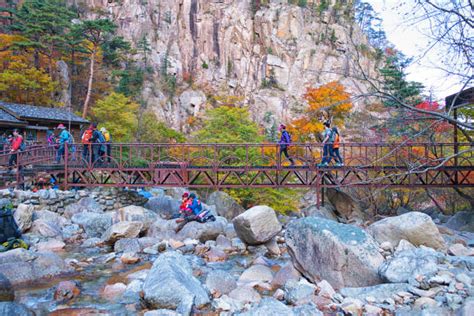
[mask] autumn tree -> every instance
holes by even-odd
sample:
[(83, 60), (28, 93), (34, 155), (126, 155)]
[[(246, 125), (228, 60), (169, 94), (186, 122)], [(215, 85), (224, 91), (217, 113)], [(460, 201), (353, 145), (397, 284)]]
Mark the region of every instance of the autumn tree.
[(138, 123), (136, 114), (139, 106), (129, 98), (119, 93), (113, 92), (101, 100), (98, 100), (92, 111), (92, 115), (94, 119), (109, 130), (115, 141), (120, 142), (127, 142), (132, 141), (133, 136), (137, 128)]
[(145, 112), (142, 117), (142, 128), (138, 132), (139, 141), (145, 143), (181, 143), (186, 140), (185, 136), (179, 132), (173, 129), (168, 127), (164, 122), (158, 120), (156, 116), (153, 112)]
[(344, 86), (337, 82), (331, 82), (316, 88), (308, 88), (304, 98), (308, 103), (308, 107), (301, 117), (292, 122), (290, 129), (300, 142), (313, 141), (318, 139), (318, 135), (323, 129), (323, 125), (324, 121), (329, 120), (338, 125), (342, 124), (350, 111), (352, 107), (351, 98), (349, 94), (345, 90)]

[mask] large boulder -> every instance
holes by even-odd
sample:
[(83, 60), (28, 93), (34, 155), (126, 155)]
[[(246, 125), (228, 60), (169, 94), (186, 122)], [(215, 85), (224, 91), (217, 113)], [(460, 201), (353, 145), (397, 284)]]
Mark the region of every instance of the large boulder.
[(27, 231), (32, 226), (33, 218), (33, 214), (34, 206), (30, 204), (19, 204), (15, 212), (14, 213), (14, 218), (20, 230), (23, 232)]
[(138, 221), (143, 223), (143, 229), (146, 230), (150, 227), (157, 218), (157, 215), (153, 212), (143, 207), (132, 205), (125, 207), (121, 208), (113, 214), (113, 222), (116, 223), (123, 221)]
[(144, 300), (149, 307), (156, 308), (177, 309), (177, 311), (183, 314), (189, 314), (193, 305), (200, 307), (210, 302), (208, 294), (201, 284), (192, 274), (192, 270), (191, 266), (185, 257), (177, 252), (167, 252), (160, 255), (155, 261), (143, 284), (143, 290)]
[(319, 208), (315, 205), (311, 205), (301, 210), (302, 214), (304, 214), (304, 216), (309, 217), (307, 216), (319, 217), (331, 220), (338, 221), (338, 219), (336, 215), (332, 210), (325, 206), (326, 207), (319, 207)]
[(118, 239), (127, 238), (135, 238), (139, 236), (141, 229), (142, 231), (143, 226), (142, 222), (134, 221), (122, 221), (124, 222), (119, 222), (113, 225), (107, 229), (102, 236), (102, 238), (106, 243), (110, 244), (114, 244)]
[(216, 191), (211, 194), (207, 200), (207, 204), (211, 205), (215, 205), (217, 214), (224, 217), (229, 221), (236, 217), (246, 210), (241, 206), (230, 196), (226, 193), (222, 191)]
[(379, 272), (383, 279), (389, 282), (396, 283), (400, 283), (407, 282), (410, 278), (414, 278), (418, 275), (424, 275), (428, 276), (436, 274), (439, 268), (438, 264), (442, 263), (445, 259), (445, 255), (430, 248), (423, 247), (423, 248), (410, 249), (398, 251), (396, 251), (393, 257), (385, 262), (380, 267)]
[(34, 221), (39, 219), (42, 220), (52, 223), (58, 227), (62, 227), (66, 225), (71, 224), (70, 220), (67, 219), (57, 213), (47, 210), (41, 210), (37, 211), (33, 211), (33, 219)]
[(13, 301), (14, 299), (14, 290), (13, 290), (11, 282), (4, 275), (0, 273), (0, 301)]
[(53, 223), (46, 221), (42, 219), (38, 219), (34, 221), (30, 230), (31, 233), (44, 237), (55, 237), (63, 235), (59, 227)]
[(84, 212), (101, 213), (103, 212), (103, 206), (102, 206), (92, 198), (90, 197), (84, 197), (76, 203), (71, 204), (65, 207), (64, 216), (68, 218), (71, 218), (76, 214)]
[(257, 245), (266, 243), (268, 241), (281, 231), (282, 227), (277, 218), (274, 210), (267, 206), (262, 205), (260, 206), (255, 206), (249, 209), (235, 218), (234, 217), (233, 223), (235, 230), (241, 240), (250, 245)]
[(379, 243), (388, 242), (395, 246), (403, 239), (407, 240), (412, 244), (416, 246), (422, 245), (436, 249), (446, 249), (446, 245), (437, 227), (432, 220), (431, 217), (423, 213), (417, 212), (411, 212), (395, 217), (389, 217), (376, 222), (369, 226), (368, 230)]
[(18, 248), (0, 254), (0, 270), (3, 274), (10, 282), (14, 286), (21, 284), (29, 284), (37, 281), (71, 273), (72, 269), (56, 254), (47, 252), (36, 253), (22, 248)]
[(363, 219), (364, 217), (360, 207), (359, 203), (346, 193), (338, 189), (332, 188), (328, 188), (326, 191), (326, 195), (329, 201), (333, 206), (337, 215), (345, 219), (351, 219), (358, 218)]
[(82, 213), (78, 213), (73, 215), (71, 219), (73, 223), (80, 225), (84, 230), (88, 238), (101, 237), (104, 232), (110, 227), (112, 226), (112, 214), (102, 214), (91, 212), (84, 212)]
[(314, 283), (325, 278), (334, 288), (367, 286), (382, 283), (377, 270), (384, 260), (378, 250), (378, 246), (371, 236), (361, 229), (355, 226), (337, 223), (331, 220), (313, 217), (309, 217), (292, 221), (287, 227), (285, 238), (294, 266), (306, 277)]
[(459, 231), (467, 231), (473, 233), (474, 233), (474, 212), (472, 211), (462, 211), (455, 214), (446, 222), (445, 226), (451, 229), (453, 229)]
[(181, 203), (180, 201), (169, 196), (160, 196), (151, 198), (145, 203), (144, 207), (154, 212), (164, 219), (172, 219), (173, 215), (179, 213), (179, 207)]
[(0, 315), (11, 316), (34, 316), (35, 314), (24, 305), (19, 303), (13, 302), (0, 302)]

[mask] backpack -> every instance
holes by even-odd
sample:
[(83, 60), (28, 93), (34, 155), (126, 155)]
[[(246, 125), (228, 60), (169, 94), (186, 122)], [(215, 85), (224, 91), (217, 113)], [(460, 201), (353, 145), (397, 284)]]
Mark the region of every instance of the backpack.
[(106, 141), (106, 140), (103, 134), (99, 131), (97, 131), (98, 135), (98, 137), (97, 142), (100, 143), (105, 143)]
[(26, 144), (22, 139), (22, 142), (19, 149), (21, 150), (19, 151), (25, 151), (26, 149)]
[(90, 144), (90, 141), (92, 137), (93, 131), (91, 129), (87, 129), (83, 134), (81, 139), (83, 144)]
[(110, 133), (107, 131), (103, 134), (106, 142), (110, 142)]
[(283, 133), (285, 141), (288, 145), (292, 143), (291, 136), (289, 132), (285, 130), (284, 129)]
[(8, 208), (4, 208), (0, 210), (0, 243), (2, 243), (6, 242), (11, 238), (19, 238), (21, 237), (21, 233), (16, 222), (15, 221), (12, 210)]

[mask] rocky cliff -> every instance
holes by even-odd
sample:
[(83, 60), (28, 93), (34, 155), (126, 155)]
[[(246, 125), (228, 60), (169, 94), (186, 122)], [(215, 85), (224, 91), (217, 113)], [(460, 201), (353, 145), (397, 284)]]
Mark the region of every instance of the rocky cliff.
[[(146, 62), (154, 71), (145, 83), (142, 94), (146, 103), (158, 116), (177, 128), (185, 129), (186, 119), (201, 113), (210, 95), (241, 95), (241, 104), (249, 106), (255, 120), (269, 127), (282, 120), (287, 121), (294, 117), (304, 105), (303, 95), (307, 86), (316, 86), (336, 79), (345, 85), (350, 92), (356, 94), (365, 92), (368, 86), (353, 77), (359, 65), (371, 72), (375, 63), (367, 57), (356, 58), (356, 47), (370, 47), (364, 35), (352, 21), (350, 12), (343, 7), (351, 4), (340, 4), (350, 1), (335, 1), (324, 11), (316, 11), (317, 3), (302, 7), (274, 0), (256, 10), (254, 0), (177, 0), (173, 1), (151, 0), (70, 0), (71, 4), (81, 7), (91, 16), (104, 15), (114, 20), (119, 27), (119, 33), (135, 45), (144, 37), (151, 43)], [(170, 78), (178, 83), (173, 97), (163, 91), (163, 77)], [(137, 55), (137, 60), (143, 60), (143, 56)], [(362, 108), (363, 104), (357, 104), (357, 108)]]

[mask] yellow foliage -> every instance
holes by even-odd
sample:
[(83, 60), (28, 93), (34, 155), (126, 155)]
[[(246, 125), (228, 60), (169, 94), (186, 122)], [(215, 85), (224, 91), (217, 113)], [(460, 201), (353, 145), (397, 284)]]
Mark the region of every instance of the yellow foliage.
[(318, 134), (324, 130), (323, 121), (330, 120), (336, 125), (342, 124), (347, 115), (352, 110), (352, 104), (350, 100), (350, 96), (345, 90), (343, 85), (337, 82), (331, 82), (316, 88), (308, 88), (304, 97), (308, 103), (309, 107), (304, 112), (303, 116), (293, 121), (288, 128), (296, 141), (303, 142), (312, 142), (318, 140)]

